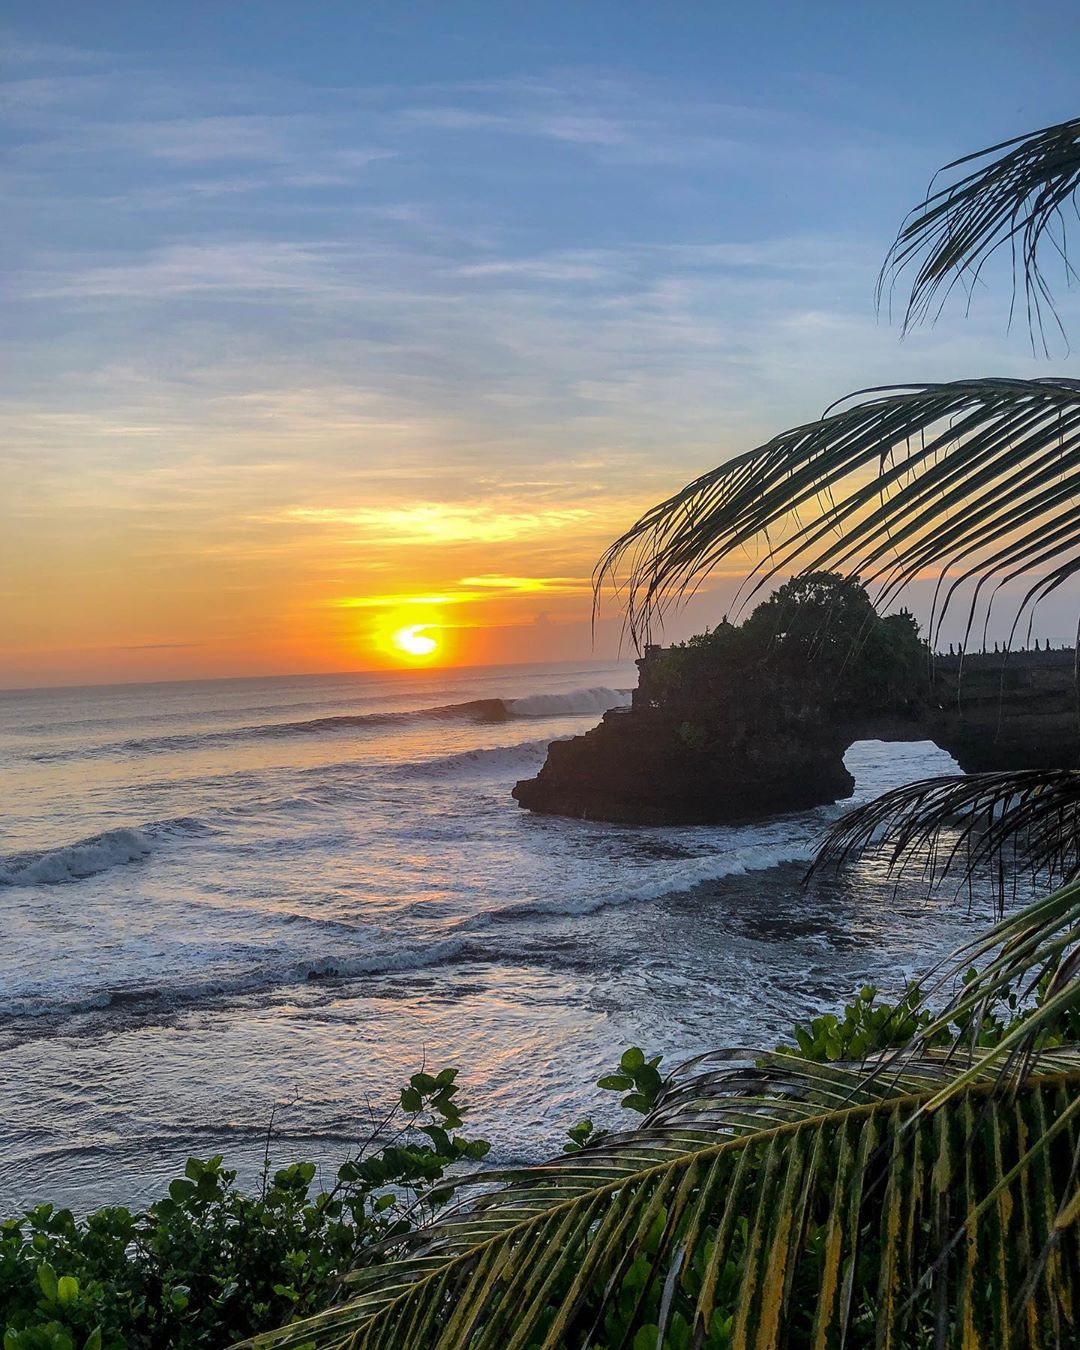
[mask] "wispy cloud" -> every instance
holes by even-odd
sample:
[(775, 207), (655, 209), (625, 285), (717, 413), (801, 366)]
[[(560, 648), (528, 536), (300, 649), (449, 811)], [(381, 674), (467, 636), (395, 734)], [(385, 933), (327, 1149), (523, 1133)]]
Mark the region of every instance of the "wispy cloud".
[(33, 299), (66, 298), (162, 299), (202, 292), (221, 293), (288, 291), (308, 295), (333, 288), (331, 247), (301, 242), (254, 241), (177, 243), (155, 248), (145, 257), (133, 258), (118, 264), (79, 266), (80, 259), (56, 257), (35, 283), (31, 275), (27, 292)]
[(360, 538), (375, 537), (382, 543), (409, 547), (421, 542), (448, 544), (475, 543), (502, 543), (579, 525), (591, 517), (589, 509), (572, 507), (534, 511), (504, 507), (467, 506), (429, 503), (414, 505), (346, 509), (296, 507), (287, 513), (291, 519), (315, 525), (345, 525)]

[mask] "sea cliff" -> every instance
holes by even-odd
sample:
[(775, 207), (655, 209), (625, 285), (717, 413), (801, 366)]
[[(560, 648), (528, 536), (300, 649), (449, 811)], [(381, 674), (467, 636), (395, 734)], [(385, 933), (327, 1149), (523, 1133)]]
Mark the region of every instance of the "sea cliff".
[(837, 801), (852, 794), (854, 782), (844, 765), (844, 753), (854, 740), (933, 741), (954, 756), (964, 771), (1065, 768), (1080, 766), (1080, 731), (1075, 660), (1072, 649), (932, 656), (909, 615), (877, 617), (860, 585), (822, 573), (785, 586), (738, 628), (727, 623), (674, 649), (649, 648), (641, 661), (632, 708), (609, 711), (595, 730), (552, 746), (538, 776), (517, 783), (512, 796), (533, 812), (647, 825), (734, 823)]

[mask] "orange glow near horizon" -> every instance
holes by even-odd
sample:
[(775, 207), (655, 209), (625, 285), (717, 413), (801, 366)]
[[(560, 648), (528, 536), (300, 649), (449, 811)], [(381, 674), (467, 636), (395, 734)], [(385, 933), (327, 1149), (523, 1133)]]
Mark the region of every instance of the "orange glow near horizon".
[[(26, 517), (0, 548), (21, 557), (26, 576), (17, 593), (0, 596), (0, 687), (208, 678), (375, 669), (398, 670), (605, 658), (619, 651), (620, 617), (614, 604), (593, 628), (591, 565), (616, 532), (649, 504), (646, 498), (626, 498), (560, 514), (506, 494), (495, 504), (465, 500), (437, 517), (449, 538), (406, 534), (414, 519), (377, 521), (354, 510), (253, 510), (251, 475), (242, 482), (223, 477), (214, 494), (191, 501), (132, 502), (123, 519), (81, 511), (82, 501), (59, 502), (47, 529)], [(152, 504), (160, 532), (138, 528)], [(434, 507), (425, 507), (424, 521), (437, 518)]]

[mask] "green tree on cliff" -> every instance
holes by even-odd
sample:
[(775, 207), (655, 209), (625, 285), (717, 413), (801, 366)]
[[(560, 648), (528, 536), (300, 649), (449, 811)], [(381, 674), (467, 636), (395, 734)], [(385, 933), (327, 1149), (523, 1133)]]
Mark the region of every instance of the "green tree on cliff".
[[(734, 1347), (1074, 1347), (1080, 1339), (1080, 1047), (1063, 1045), (1080, 1006), (1080, 882), (1062, 837), (1077, 828), (1080, 774), (1037, 782), (1001, 775), (963, 781), (980, 811), (988, 799), (991, 854), (1025, 837), (1033, 859), (1057, 853), (1067, 884), (972, 942), (940, 976), (944, 1008), (913, 1017), (909, 1044), (891, 1056), (831, 1061), (720, 1050), (679, 1070), (664, 1084), (641, 1130), (612, 1136), (548, 1164), (488, 1177), (488, 1188), (419, 1238), (408, 1238), (392, 1265), (359, 1268), (329, 1312), (264, 1339), (278, 1346), (543, 1350), (695, 1350)], [(1030, 577), (1013, 625), (1080, 568), (1080, 382), (1059, 377), (1039, 380), (982, 379), (872, 391), (709, 472), (648, 513), (611, 547), (598, 572), (627, 586), (630, 631), (645, 641), (664, 608), (735, 551), (771, 540), (747, 582), (747, 597), (778, 577), (831, 571), (862, 577), (879, 607), (891, 603), (914, 577), (936, 570), (941, 577), (928, 636), (935, 643), (942, 619), (965, 591), (969, 625), (979, 603), (1019, 577)], [(926, 200), (903, 227), (884, 277), (916, 269), (906, 322), (922, 320), (956, 283), (970, 285), (995, 249), (1012, 247), (1034, 339), (1053, 310), (1036, 255), (1080, 181), (1080, 118), (955, 163), (952, 181)], [(897, 804), (885, 824), (921, 817), (924, 839), (944, 822), (959, 785)], [(1039, 987), (1039, 1001), (1022, 1020), (988, 1034), (995, 1006)], [(622, 1068), (631, 1079), (645, 1064), (639, 1051)]]
[(650, 661), (646, 694), (651, 702), (672, 712), (708, 721), (714, 703), (718, 716), (725, 717), (728, 696), (745, 705), (752, 693), (773, 700), (797, 693), (801, 699), (813, 697), (821, 706), (863, 712), (882, 710), (898, 713), (917, 700), (927, 687), (928, 649), (910, 612), (879, 616), (859, 579), (834, 572), (813, 572), (790, 580), (760, 604), (740, 626), (725, 621), (712, 630), (667, 649)]

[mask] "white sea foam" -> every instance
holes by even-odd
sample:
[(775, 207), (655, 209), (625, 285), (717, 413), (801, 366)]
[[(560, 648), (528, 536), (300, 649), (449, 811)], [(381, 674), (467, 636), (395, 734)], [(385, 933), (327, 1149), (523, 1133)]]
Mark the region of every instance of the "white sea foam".
[(531, 695), (505, 701), (508, 713), (514, 717), (542, 717), (602, 714), (610, 709), (629, 706), (631, 699), (630, 690), (601, 687), (589, 687), (561, 693)]
[(464, 939), (446, 939), (403, 948), (383, 947), (351, 955), (319, 956), (292, 956), (286, 960), (253, 967), (223, 970), (201, 976), (189, 974), (187, 979), (136, 982), (71, 994), (62, 990), (0, 998), (0, 1016), (36, 1019), (61, 1018), (110, 1009), (157, 1009), (236, 998), (309, 982), (344, 981), (436, 967), (452, 962), (471, 951)]
[(120, 866), (140, 861), (152, 853), (162, 840), (170, 835), (203, 832), (205, 827), (192, 817), (179, 817), (171, 820), (154, 822), (140, 827), (120, 827), (95, 834), (70, 844), (36, 851), (25, 851), (0, 857), (0, 886), (28, 886), (74, 882)]
[(776, 867), (789, 863), (809, 862), (814, 852), (812, 838), (807, 835), (785, 844), (760, 843), (710, 852), (672, 865), (653, 881), (622, 889), (534, 900), (499, 907), (464, 921), (460, 927), (469, 930), (486, 927), (491, 923), (549, 915), (587, 915), (609, 906), (648, 902), (668, 895), (686, 892), (703, 883)]
[(412, 762), (394, 767), (395, 775), (411, 777), (449, 777), (495, 774), (511, 776), (519, 771), (537, 766), (542, 762), (552, 741), (566, 737), (544, 737), (506, 746), (469, 750), (432, 759)]

